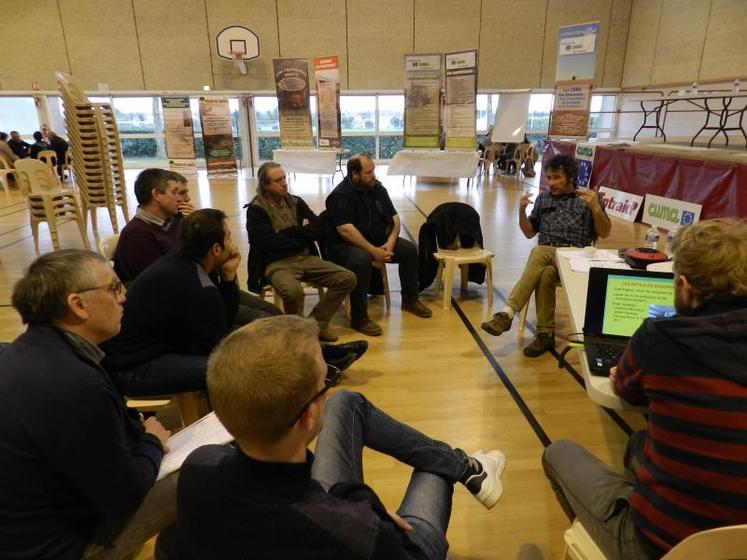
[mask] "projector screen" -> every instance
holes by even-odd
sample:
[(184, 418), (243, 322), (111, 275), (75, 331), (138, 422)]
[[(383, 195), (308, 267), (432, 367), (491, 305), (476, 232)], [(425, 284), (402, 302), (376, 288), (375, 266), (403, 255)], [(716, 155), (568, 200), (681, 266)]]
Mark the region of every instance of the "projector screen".
[(500, 93), (495, 116), (493, 131), (491, 137), (492, 142), (498, 142), (519, 143), (523, 142), (525, 132), (530, 99), (530, 92), (505, 93)]

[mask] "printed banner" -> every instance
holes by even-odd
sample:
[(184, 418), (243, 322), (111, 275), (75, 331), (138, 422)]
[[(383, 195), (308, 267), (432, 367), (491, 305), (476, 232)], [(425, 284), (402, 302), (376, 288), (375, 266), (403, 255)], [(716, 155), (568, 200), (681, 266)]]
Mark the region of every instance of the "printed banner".
[(474, 150), (476, 146), (476, 105), (477, 83), (477, 50), (445, 53), (446, 86), (445, 143), (445, 148), (465, 148)]
[(675, 225), (682, 226), (691, 225), (699, 221), (702, 206), (701, 205), (664, 197), (648, 194), (645, 196), (644, 211), (640, 222), (668, 229)]
[(235, 172), (237, 168), (235, 159), (231, 119), (228, 98), (220, 96), (199, 97), (199, 108), (206, 162), (208, 173), (221, 172)]
[(331, 56), (314, 59), (314, 64), (317, 96), (318, 140), (319, 147), (326, 147), (341, 148), (342, 144), (341, 139), (340, 85), (339, 66), (339, 56)]
[(550, 123), (550, 136), (587, 137), (590, 104), (591, 98), (591, 81), (572, 81), (570, 82), (560, 82), (556, 84), (553, 110)]
[(440, 144), (441, 120), (440, 97), (442, 54), (409, 54), (404, 56), (405, 62), (405, 77), (404, 148), (438, 148)]
[(302, 147), (306, 148), (313, 147), (310, 102), (308, 63), (306, 59), (288, 59), (273, 59), (273, 64), (279, 111), (280, 139), (282, 147)]
[(161, 97), (164, 123), (166, 147), (170, 168), (177, 171), (182, 170), (194, 170), (196, 166), (196, 156), (195, 152), (193, 122), (189, 97)]
[(594, 157), (595, 153), (596, 145), (588, 142), (580, 142), (576, 144), (575, 153), (575, 157), (578, 167), (577, 186), (587, 188), (590, 183)]
[(630, 222), (634, 222), (643, 204), (643, 197), (622, 191), (616, 190), (602, 185), (598, 190), (601, 195), (606, 212), (609, 216), (613, 216)]
[(599, 22), (588, 23), (562, 27), (558, 28), (558, 52), (556, 64), (556, 82), (572, 80), (593, 80), (595, 73), (597, 40), (599, 33)]

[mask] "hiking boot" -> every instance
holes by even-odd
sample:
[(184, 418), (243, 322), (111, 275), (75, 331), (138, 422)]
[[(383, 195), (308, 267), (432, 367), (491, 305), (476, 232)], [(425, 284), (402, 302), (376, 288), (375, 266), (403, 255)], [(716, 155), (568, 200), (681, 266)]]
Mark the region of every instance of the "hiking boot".
[(324, 327), (320, 327), (318, 338), (320, 342), (334, 342), (338, 340), (340, 336), (336, 335), (328, 325)]
[(422, 318), (428, 318), (432, 316), (432, 311), (418, 299), (406, 301), (402, 302), (402, 309)]
[(493, 315), (492, 319), (481, 324), (481, 329), (494, 336), (499, 336), (504, 332), (510, 330), (513, 319), (505, 312), (498, 312)]
[(554, 349), (555, 345), (554, 334), (546, 333), (538, 333), (529, 345), (524, 348), (523, 353), (526, 357), (534, 358), (540, 356), (546, 352)]
[(355, 330), (365, 335), (370, 336), (380, 336), (383, 332), (380, 326), (371, 320), (367, 317), (360, 320), (351, 320), (351, 327)]
[(337, 357), (346, 355), (350, 353), (354, 354), (357, 360), (365, 353), (368, 348), (368, 342), (364, 340), (359, 340), (335, 345), (323, 345), (322, 350), (325, 360), (329, 357)]
[(467, 459), (470, 463), (469, 467), (474, 473), (463, 483), (473, 496), (489, 510), (499, 501), (503, 491), (501, 477), (506, 465), (505, 455), (500, 450), (492, 450), (486, 454), (479, 450)]

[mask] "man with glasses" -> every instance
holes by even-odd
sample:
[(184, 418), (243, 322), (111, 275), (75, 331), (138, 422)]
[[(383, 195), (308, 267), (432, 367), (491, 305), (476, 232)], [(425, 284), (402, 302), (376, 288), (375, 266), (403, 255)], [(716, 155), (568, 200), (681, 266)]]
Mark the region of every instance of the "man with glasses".
[(103, 257), (88, 251), (69, 249), (51, 252), (36, 259), (13, 288), (12, 302), (28, 329), (0, 354), (0, 421), (3, 435), (0, 450), (0, 557), (43, 559), (122, 558), (131, 556), (137, 547), (174, 520), (176, 477), (167, 477), (154, 486), (169, 433), (155, 418), (144, 419), (124, 406), (124, 401), (101, 364), (104, 353), (98, 346), (119, 332), (125, 298), (124, 287)]
[[(191, 454), (182, 467), (178, 493), (178, 519), (174, 545), (179, 558), (240, 558), (253, 549), (266, 558), (415, 558), (444, 559), (448, 546), (445, 536), (449, 520), (454, 483), (461, 482), (488, 510), (497, 503), (502, 493), (501, 477), (506, 459), (499, 450), (471, 455), (436, 441), (386, 415), (358, 393), (339, 392), (327, 401), (327, 391), (339, 381), (340, 371), (326, 366), (320, 352), (317, 324), (293, 315), (261, 319), (229, 335), (210, 356), (207, 384), (217, 416), (236, 440), (235, 446), (204, 446)], [(362, 454), (364, 445), (384, 453), (415, 468), (403, 501), (397, 512), (388, 512), (373, 490), (363, 483)], [(317, 437), (316, 451), (312, 455), (307, 446)]]

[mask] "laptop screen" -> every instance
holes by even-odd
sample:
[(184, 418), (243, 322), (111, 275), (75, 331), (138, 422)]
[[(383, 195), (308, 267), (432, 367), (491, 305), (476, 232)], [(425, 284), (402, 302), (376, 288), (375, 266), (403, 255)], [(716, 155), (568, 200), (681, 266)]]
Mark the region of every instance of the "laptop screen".
[(597, 268), (592, 268), (589, 275), (584, 333), (588, 335), (599, 335), (630, 338), (645, 318), (671, 316), (675, 314), (674, 304), (673, 273)]

